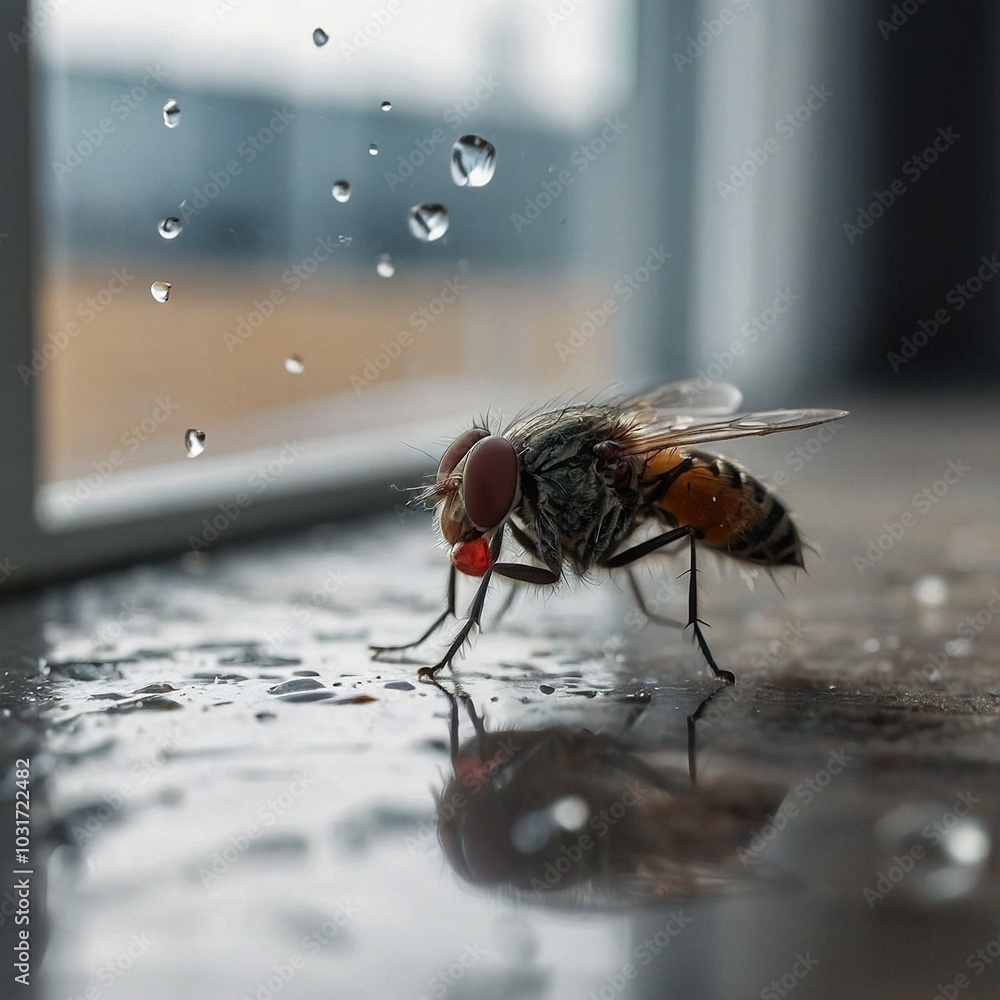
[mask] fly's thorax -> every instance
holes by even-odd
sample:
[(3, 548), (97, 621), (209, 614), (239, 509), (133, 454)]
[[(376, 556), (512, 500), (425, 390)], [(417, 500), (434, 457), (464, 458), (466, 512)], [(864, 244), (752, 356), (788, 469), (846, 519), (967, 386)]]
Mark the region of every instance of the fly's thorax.
[(517, 428), (518, 436), (512, 435), (521, 456), (521, 498), (516, 512), (528, 535), (537, 542), (540, 557), (550, 566), (566, 561), (577, 573), (583, 573), (615, 548), (634, 525), (639, 506), (639, 486), (642, 461), (633, 456), (622, 457), (614, 446), (614, 435), (621, 432), (605, 408), (582, 408), (555, 414), (541, 414)]
[(766, 486), (735, 462), (706, 452), (670, 448), (647, 459), (643, 479), (644, 503), (647, 509), (661, 512), (673, 525), (694, 527), (702, 543), (738, 559), (769, 566), (802, 565), (802, 548), (798, 533), (786, 507)]

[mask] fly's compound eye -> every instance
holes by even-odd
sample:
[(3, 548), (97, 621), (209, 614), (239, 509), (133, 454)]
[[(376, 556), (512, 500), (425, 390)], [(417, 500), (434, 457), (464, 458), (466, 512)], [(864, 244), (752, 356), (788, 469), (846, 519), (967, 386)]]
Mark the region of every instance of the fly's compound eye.
[(476, 443), (489, 436), (489, 431), (484, 428), (475, 427), (466, 431), (453, 441), (440, 460), (435, 479), (435, 485), (440, 486), (448, 481), (459, 463)]
[(487, 436), (475, 443), (469, 451), (462, 475), (462, 497), (468, 518), (476, 528), (484, 532), (489, 531), (496, 527), (507, 517), (514, 505), (519, 485), (519, 468), (517, 455), (512, 445), (505, 438), (497, 436)]

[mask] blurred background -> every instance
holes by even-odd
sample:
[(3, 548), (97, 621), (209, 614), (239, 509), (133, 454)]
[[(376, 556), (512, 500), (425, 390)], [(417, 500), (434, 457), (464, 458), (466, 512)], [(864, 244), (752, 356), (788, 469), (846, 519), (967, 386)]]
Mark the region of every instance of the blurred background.
[[(129, 5), (89, 0), (32, 9), (11, 44), (31, 40), (36, 263), (33, 273), (34, 351), (20, 379), (34, 395), (38, 518), (54, 530), (203, 510), (231, 498), (254, 471), (296, 443), (297, 455), (244, 523), (253, 529), (290, 515), (286, 495), (370, 485), (364, 504), (388, 501), (387, 481), (418, 467), (416, 450), (438, 448), (479, 407), (506, 408), (701, 373), (737, 383), (753, 407), (841, 404), (846, 390), (875, 390), (883, 397), (990, 385), (996, 369), (993, 209), (992, 7), (972, 3), (957, 22), (932, 4), (734, 2), (723, 6), (631, 2), (424, 4), (383, 11), (369, 3), (280, 5), (264, 0)], [(431, 205), (438, 239), (414, 236), (409, 214)], [(188, 430), (206, 435), (196, 469), (185, 456)]]

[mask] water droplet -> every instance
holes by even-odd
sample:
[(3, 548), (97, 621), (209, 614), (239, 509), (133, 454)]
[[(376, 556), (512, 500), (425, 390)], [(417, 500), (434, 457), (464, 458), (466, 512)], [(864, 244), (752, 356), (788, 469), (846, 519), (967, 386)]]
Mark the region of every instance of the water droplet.
[(181, 110), (179, 105), (176, 100), (170, 99), (163, 105), (162, 114), (164, 123), (167, 127), (172, 129), (178, 126), (181, 114)]
[(158, 227), (159, 234), (165, 239), (171, 240), (175, 238), (181, 233), (183, 226), (181, 219), (175, 216), (167, 216), (159, 222)]
[(462, 135), (454, 144), (451, 153), (451, 173), (453, 181), (457, 186), (482, 187), (489, 183), (495, 172), (497, 151), (493, 144), (480, 136), (472, 134)]
[(206, 438), (205, 432), (198, 429), (191, 428), (186, 431), (184, 440), (186, 453), (189, 458), (194, 458), (202, 454), (205, 449), (204, 443)]
[(912, 585), (912, 592), (915, 599), (919, 604), (929, 607), (938, 607), (943, 605), (947, 602), (949, 594), (948, 584), (941, 576), (927, 574), (919, 577)]
[(161, 281), (154, 281), (150, 287), (151, 294), (156, 301), (160, 303), (166, 303), (169, 297), (171, 286), (171, 282)]
[(380, 107), (383, 112), (387, 112), (391, 110), (392, 106), (391, 102), (387, 100), (382, 101)]
[(332, 188), (332, 194), (334, 199), (341, 203), (346, 203), (350, 198), (351, 194), (350, 185), (347, 180), (342, 179), (336, 181)]
[(377, 156), (379, 151), (376, 143), (371, 143), (368, 150), (370, 156)]
[(414, 237), (427, 242), (433, 242), (444, 236), (448, 229), (450, 222), (447, 210), (442, 204), (417, 204), (409, 210), (409, 228)]
[(353, 239), (351, 236), (339, 235), (338, 240), (341, 245), (348, 246), (352, 245)]
[(294, 354), (285, 359), (284, 365), (286, 372), (293, 374), (301, 374), (304, 370), (304, 362), (298, 354)]
[(376, 265), (376, 270), (379, 275), (384, 278), (390, 278), (394, 275), (395, 271), (390, 255), (384, 254), (378, 258)]
[(866, 652), (877, 652), (881, 648), (881, 644), (877, 638), (869, 638), (864, 640), (862, 644), (863, 648)]
[(324, 46), (329, 40), (329, 35), (320, 26), (313, 30), (313, 38), (314, 44), (318, 47)]

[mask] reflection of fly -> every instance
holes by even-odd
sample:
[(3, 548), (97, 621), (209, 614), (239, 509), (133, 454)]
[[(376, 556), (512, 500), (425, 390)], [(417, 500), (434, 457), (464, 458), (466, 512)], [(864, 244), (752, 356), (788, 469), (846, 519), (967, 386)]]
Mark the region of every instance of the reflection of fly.
[[(421, 676), (432, 676), (451, 661), (480, 622), (489, 582), (493, 574), (521, 583), (552, 586), (561, 580), (564, 567), (581, 576), (593, 568), (610, 570), (626, 566), (673, 542), (688, 540), (691, 552), (687, 625), (715, 675), (732, 684), (736, 676), (717, 665), (707, 645), (697, 616), (696, 543), (744, 562), (767, 567), (803, 566), (799, 534), (782, 502), (737, 463), (690, 447), (707, 442), (809, 427), (845, 416), (842, 410), (781, 410), (732, 416), (741, 403), (741, 393), (731, 385), (694, 379), (671, 383), (612, 404), (569, 405), (518, 419), (500, 434), (478, 425), (460, 435), (443, 454), (433, 483), (419, 498), (438, 502), (441, 532), (452, 548), (447, 608), (421, 637), (401, 647), (375, 647), (376, 655), (420, 645), (455, 612), (456, 571), (483, 578), (460, 631), (438, 664), (420, 669)], [(534, 564), (498, 562), (506, 527), (532, 559)], [(629, 584), (646, 615), (665, 624), (682, 625), (650, 614), (629, 567)], [(632, 544), (634, 533), (648, 523), (665, 530)]]

